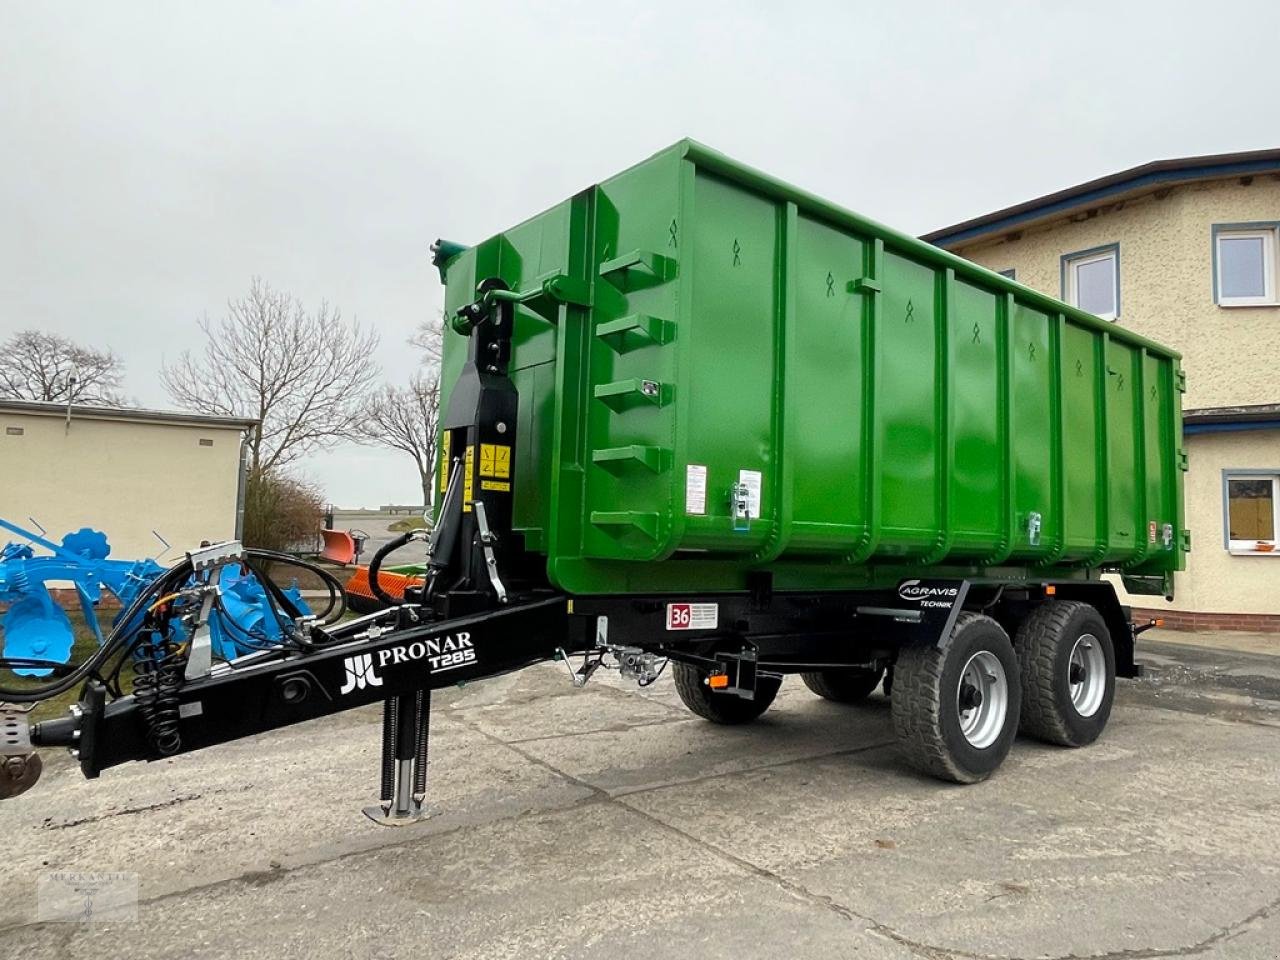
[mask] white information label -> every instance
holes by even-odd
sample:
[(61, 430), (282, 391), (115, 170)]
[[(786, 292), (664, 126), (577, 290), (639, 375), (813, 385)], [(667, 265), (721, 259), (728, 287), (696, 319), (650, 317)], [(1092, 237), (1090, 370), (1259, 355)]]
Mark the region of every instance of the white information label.
[(761, 515), (761, 505), (762, 475), (760, 471), (746, 470), (740, 470), (739, 483), (747, 488), (747, 498), (748, 514), (751, 519), (759, 519)]
[(718, 603), (669, 603), (667, 607), (667, 630), (697, 630), (716, 629), (718, 625)]
[(686, 475), (686, 513), (693, 515), (706, 515), (707, 469), (706, 465), (688, 464)]

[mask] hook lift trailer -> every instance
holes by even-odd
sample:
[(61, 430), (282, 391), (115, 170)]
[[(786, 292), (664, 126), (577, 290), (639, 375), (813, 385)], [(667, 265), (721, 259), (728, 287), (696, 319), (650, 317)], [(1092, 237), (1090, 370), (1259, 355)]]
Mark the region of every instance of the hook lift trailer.
[[(692, 710), (713, 721), (738, 724), (755, 718), (769, 705), (784, 674), (802, 673), (815, 693), (848, 702), (870, 693), (883, 678), (894, 699), (911, 697), (912, 707), (894, 711), (895, 726), (911, 760), (931, 773), (964, 783), (983, 778), (1002, 760), (1017, 726), (1020, 686), (1008, 639), (988, 636), (1042, 608), (1083, 619), (1099, 656), (1077, 656), (1068, 677), (1109, 704), (1115, 675), (1136, 676), (1132, 629), (1108, 584), (1094, 581), (1026, 582), (910, 579), (889, 590), (774, 594), (768, 573), (752, 578), (748, 592), (696, 596), (673, 603), (670, 596), (572, 597), (549, 586), (537, 556), (525, 553), (512, 529), (512, 484), (475, 485), (462, 455), (447, 460), (447, 487), (429, 547), (426, 583), (382, 611), (334, 626), (319, 626), (276, 588), (275, 599), (295, 617), (287, 639), (274, 648), (213, 664), (208, 623), (223, 567), (245, 562), (247, 552), (234, 541), (194, 551), (136, 602), (143, 621), (136, 633), (112, 638), (68, 679), (87, 681), (69, 716), (27, 726), (25, 715), (7, 707), (0, 736), (11, 780), (21, 779), (21, 759), (39, 747), (69, 747), (89, 779), (127, 760), (156, 760), (382, 701), (383, 707), (380, 801), (364, 812), (382, 824), (406, 824), (425, 815), (431, 692), (553, 660), (565, 661), (574, 684), (581, 687), (603, 664), (646, 686), (672, 661), (679, 693)], [(479, 298), (459, 311), (453, 329), (470, 337), (467, 357), (442, 423), (448, 450), (463, 451), (495, 442), (514, 447), (518, 397), (508, 373), (516, 296), (498, 279), (480, 284)], [(955, 729), (920, 730), (920, 717), (940, 709), (923, 678), (960, 669), (953, 724), (966, 739), (953, 748)], [(133, 663), (134, 693), (112, 698), (102, 668), (111, 654)], [(386, 555), (423, 535), (413, 530), (382, 548), (369, 564), (372, 585)], [(1086, 743), (1101, 731), (1087, 725), (1058, 734), (1058, 742)], [(945, 653), (961, 636), (974, 654), (954, 669)], [(168, 642), (164, 620), (181, 617), (186, 644)]]

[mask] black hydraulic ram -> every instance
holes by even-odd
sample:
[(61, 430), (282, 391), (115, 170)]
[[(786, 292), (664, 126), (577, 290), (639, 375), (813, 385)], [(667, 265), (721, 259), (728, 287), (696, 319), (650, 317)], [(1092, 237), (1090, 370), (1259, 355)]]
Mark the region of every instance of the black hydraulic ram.
[[(177, 690), (177, 746), (168, 754), (189, 752), (360, 706), (405, 697), (412, 703), (415, 693), (489, 677), (555, 657), (558, 648), (572, 653), (586, 649), (585, 637), (575, 641), (570, 635), (566, 598), (551, 594), (492, 611), (442, 621), (411, 623), (412, 610), (404, 606), (329, 630), (334, 642), (320, 651), (282, 656), (265, 653), (261, 662), (248, 658), (214, 669), (208, 676), (187, 682)], [(73, 716), (38, 723), (31, 729), (32, 746), (66, 746), (77, 750), (84, 775), (93, 778), (102, 770), (131, 760), (159, 760), (134, 696), (106, 703), (101, 687), (93, 683)]]

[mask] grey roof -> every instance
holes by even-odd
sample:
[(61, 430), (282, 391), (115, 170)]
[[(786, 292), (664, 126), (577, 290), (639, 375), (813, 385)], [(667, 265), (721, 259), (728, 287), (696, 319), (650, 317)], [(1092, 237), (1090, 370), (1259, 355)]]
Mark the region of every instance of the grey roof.
[[(116, 407), (72, 403), (69, 408), (72, 419), (93, 419), (132, 422), (144, 422), (242, 429), (248, 429), (258, 424), (258, 419), (208, 415), (181, 411), (160, 410), (134, 407)], [(48, 416), (67, 416), (68, 405), (61, 402), (0, 399), (0, 413), (19, 413)]]
[(1280, 402), (1259, 404), (1190, 409), (1182, 411), (1184, 423), (1236, 423), (1280, 420)]
[(1153, 161), (926, 233), (919, 239), (947, 248), (1005, 231), (1020, 229), (1034, 222), (1123, 198), (1192, 181), (1280, 172), (1280, 148)]

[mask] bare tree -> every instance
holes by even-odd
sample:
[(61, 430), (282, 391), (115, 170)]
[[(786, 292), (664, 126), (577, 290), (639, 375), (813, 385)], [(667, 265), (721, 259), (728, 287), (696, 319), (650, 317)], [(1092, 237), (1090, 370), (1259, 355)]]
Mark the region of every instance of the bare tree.
[(439, 387), (438, 372), (431, 370), (414, 376), (407, 387), (386, 385), (369, 400), (363, 420), (365, 440), (403, 451), (413, 458), (420, 477), (424, 506), (431, 504), (439, 418)]
[(386, 385), (370, 398), (363, 419), (365, 441), (403, 451), (413, 458), (420, 477), (424, 507), (432, 504), (433, 468), (436, 454), (439, 419), (439, 383), (442, 358), (444, 313), (439, 317), (423, 321), (408, 342), (423, 352), (422, 370), (412, 378), (406, 387)]
[(413, 335), (409, 338), (409, 344), (423, 351), (423, 365), (427, 367), (438, 368), (442, 362), (444, 325), (448, 320), (443, 310), (439, 318), (433, 318), (422, 321)]
[(250, 439), (251, 475), (272, 473), (312, 451), (328, 447), (357, 433), (371, 383), (379, 371), (373, 356), (378, 334), (344, 322), (339, 311), (324, 303), (309, 313), (300, 301), (255, 277), (246, 296), (229, 302), (227, 316), (215, 323), (206, 317), (199, 324), (207, 340), (199, 356), (185, 351), (174, 365), (163, 367), (161, 378), (170, 395), (183, 407), (212, 415), (257, 417), (262, 423)]
[(0, 348), (0, 398), (108, 405), (121, 405), (124, 401), (119, 390), (123, 375), (123, 363), (114, 353), (86, 347), (59, 335), (29, 329), (11, 336)]

